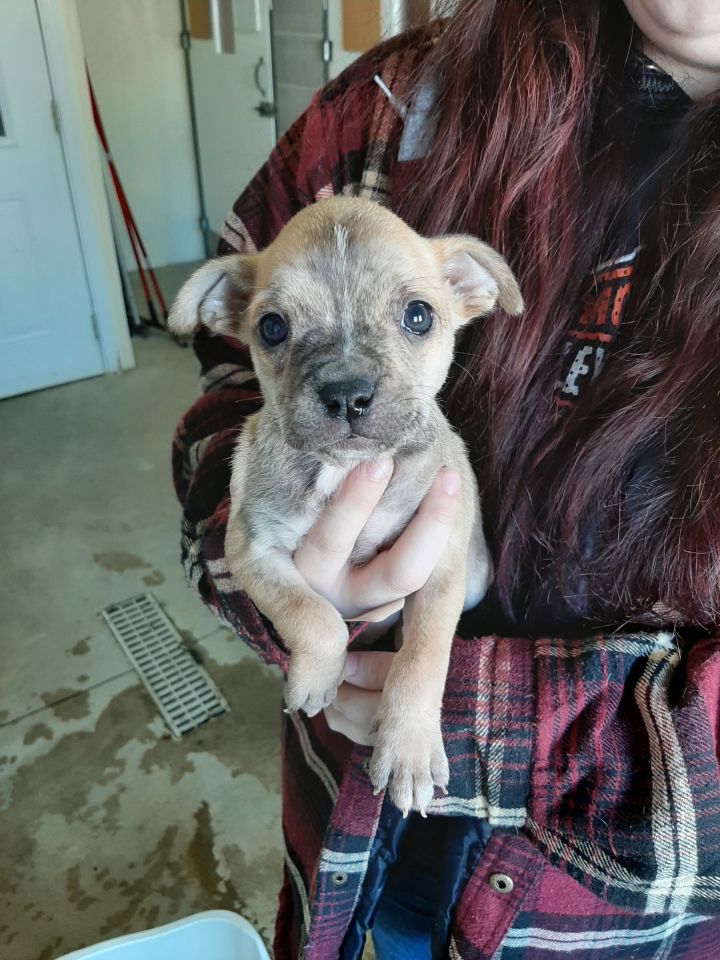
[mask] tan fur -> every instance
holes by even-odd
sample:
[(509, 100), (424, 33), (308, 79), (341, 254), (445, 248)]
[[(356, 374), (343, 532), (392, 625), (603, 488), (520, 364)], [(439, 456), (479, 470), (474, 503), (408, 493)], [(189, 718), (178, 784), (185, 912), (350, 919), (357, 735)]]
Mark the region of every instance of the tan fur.
[[(463, 609), (481, 600), (491, 576), (475, 478), (463, 444), (442, 415), (434, 398), (448, 375), (457, 328), (499, 304), (510, 315), (522, 311), (522, 298), (510, 269), (498, 253), (471, 236), (422, 239), (388, 210), (362, 200), (332, 199), (313, 205), (294, 217), (266, 250), (254, 255), (228, 257), (208, 263), (192, 276), (179, 295), (170, 317), (171, 329), (185, 334), (202, 322), (218, 333), (233, 334), (249, 345), (265, 402), (262, 411), (247, 420), (236, 447), (231, 480), (231, 508), (225, 544), (227, 560), (237, 582), (274, 625), (292, 653), (285, 696), (288, 709), (303, 709), (312, 716), (333, 700), (343, 673), (349, 631), (336, 610), (308, 586), (293, 564), (293, 553), (347, 473), (362, 461), (390, 455), (396, 460), (392, 481), (357, 542), (351, 562), (365, 563), (399, 536), (428, 491), (440, 467), (454, 467), (462, 477), (459, 507), (447, 548), (427, 582), (396, 584), (398, 593), (408, 594), (403, 613), (402, 644), (389, 674), (374, 727), (377, 736), (370, 777), (378, 790), (389, 783), (392, 799), (403, 809), (426, 809), (436, 785), (445, 788), (449, 775), (440, 729), (440, 709), (454, 630)], [(368, 414), (352, 421), (330, 416), (318, 399), (318, 391), (333, 378), (371, 376), (375, 391)], [(416, 298), (433, 305), (434, 322), (430, 332), (421, 338), (401, 328), (403, 305)], [(269, 350), (257, 331), (266, 312), (280, 312), (289, 325), (288, 341)]]

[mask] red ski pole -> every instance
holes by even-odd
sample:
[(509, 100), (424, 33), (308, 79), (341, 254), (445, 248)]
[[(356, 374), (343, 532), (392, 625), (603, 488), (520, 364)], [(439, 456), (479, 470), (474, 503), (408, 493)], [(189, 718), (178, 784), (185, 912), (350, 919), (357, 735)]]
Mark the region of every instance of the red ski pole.
[(118, 171), (113, 159), (87, 67), (86, 72), (94, 121), (100, 142), (102, 146), (117, 198), (119, 207), (125, 223), (134, 257), (138, 270), (150, 317), (150, 323), (161, 327), (146, 275), (146, 268), (165, 321), (169, 313), (164, 298), (125, 193)]

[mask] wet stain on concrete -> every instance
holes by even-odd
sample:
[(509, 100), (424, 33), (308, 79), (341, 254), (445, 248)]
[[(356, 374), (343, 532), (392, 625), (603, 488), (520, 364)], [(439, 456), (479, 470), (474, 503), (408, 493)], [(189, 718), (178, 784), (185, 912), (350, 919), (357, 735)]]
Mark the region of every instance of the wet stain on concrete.
[(46, 724), (41, 722), (36, 724), (25, 733), (23, 740), (24, 745), (28, 746), (31, 745), (40, 739), (52, 740), (53, 737), (53, 733), (50, 727)]
[[(167, 770), (174, 784), (194, 769), (189, 760), (193, 754), (210, 753), (223, 763), (235, 777), (243, 773), (254, 774), (267, 789), (278, 790), (278, 769), (277, 750), (280, 734), (280, 709), (282, 685), (279, 674), (270, 673), (257, 661), (250, 659), (237, 664), (222, 667), (205, 654), (203, 660), (210, 674), (227, 698), (232, 711), (227, 716), (232, 724), (232, 735), (228, 735), (228, 726), (215, 720), (185, 735), (178, 741), (158, 742), (144, 754), (140, 763), (141, 768), (149, 772), (156, 767)], [(233, 696), (234, 690), (242, 690), (242, 696)]]
[(9, 715), (9, 711), (5, 710), (0, 710), (0, 724), (5, 722), (8, 719)]
[(62, 937), (59, 937), (47, 946), (42, 952), (37, 955), (37, 960), (53, 960), (59, 954), (63, 941)]
[(149, 568), (151, 565), (138, 556), (122, 551), (113, 551), (93, 554), (93, 561), (97, 564), (112, 572), (123, 572), (134, 569)]
[(79, 656), (87, 654), (89, 651), (89, 643), (90, 637), (85, 637), (76, 643), (71, 649), (71, 653), (75, 656)]
[(86, 674), (80, 674), (76, 679), (78, 683), (85, 683), (89, 680), (89, 676)]
[(42, 694), (41, 698), (45, 704), (49, 706), (57, 718), (62, 721), (67, 721), (73, 719), (80, 719), (87, 716), (89, 712), (89, 696), (88, 691), (78, 691), (66, 688), (62, 688), (56, 691)]
[[(4, 824), (5, 839), (21, 837), (44, 812), (62, 817), (69, 824), (87, 814), (86, 806), (94, 783), (103, 778), (108, 779), (124, 769), (123, 762), (117, 755), (128, 739), (128, 727), (138, 737), (148, 739), (152, 737), (147, 727), (155, 715), (152, 704), (138, 687), (131, 687), (114, 697), (98, 718), (93, 730), (69, 734), (59, 739), (49, 752), (31, 762), (19, 767), (13, 778), (13, 798), (22, 799), (22, 810), (16, 810), (17, 822), (12, 830), (12, 818)], [(13, 862), (19, 862), (12, 853), (12, 842), (8, 852)], [(0, 874), (0, 892), (2, 892), (2, 878)]]
[[(43, 757), (21, 756), (20, 766), (5, 774), (10, 791), (9, 806), (3, 813), (3, 857), (17, 866), (12, 875), (0, 875), (0, 902), (6, 906), (7, 934), (16, 941), (1, 950), (2, 960), (49, 959), (92, 942), (155, 926), (201, 910), (224, 907), (243, 913), (269, 940), (282, 872), (279, 815), (279, 731), (281, 680), (252, 659), (224, 666), (206, 657), (209, 670), (231, 703), (232, 711), (177, 741), (163, 738), (161, 721), (150, 698), (139, 684), (121, 688), (83, 730), (64, 735), (50, 724), (56, 735)], [(30, 913), (23, 911), (32, 890), (31, 913), (41, 908), (43, 918), (29, 924)], [(238, 824), (234, 792), (246, 811)], [(248, 803), (247, 789), (259, 800)]]
[(156, 845), (146, 856), (138, 877), (131, 880), (119, 879), (117, 893), (124, 905), (121, 909), (109, 915), (99, 930), (103, 936), (112, 935), (129, 930), (131, 924), (139, 918), (143, 919), (146, 911), (142, 909), (151, 891), (157, 891), (166, 901), (171, 912), (178, 916), (183, 896), (183, 872), (174, 851), (180, 829), (178, 825), (167, 826), (162, 833)]
[(84, 890), (81, 883), (81, 869), (79, 865), (75, 865), (66, 871), (66, 887), (67, 897), (70, 903), (74, 905), (79, 912), (84, 912), (94, 904), (99, 902), (99, 898), (87, 894)]
[(282, 854), (280, 850), (271, 850), (261, 857), (255, 857), (250, 860), (237, 844), (223, 846), (221, 853), (227, 870), (234, 879), (239, 902), (245, 904), (242, 910), (248, 918), (252, 918), (252, 922), (267, 944), (272, 941), (274, 931), (272, 923), (260, 924), (254, 914), (252, 903), (258, 891), (267, 890), (279, 891), (279, 879), (282, 868)]
[(113, 833), (121, 829), (121, 797), (126, 793), (127, 789), (125, 785), (119, 784), (116, 792), (112, 794), (103, 802), (102, 807), (103, 812), (102, 821), (102, 829), (108, 833)]
[(153, 570), (151, 573), (142, 577), (143, 582), (148, 586), (157, 586), (163, 584), (166, 578), (162, 572), (158, 570)]
[(231, 879), (222, 877), (214, 848), (215, 841), (208, 804), (204, 801), (194, 813), (196, 827), (187, 850), (187, 856), (193, 869), (193, 873), (199, 878), (202, 888), (205, 902), (214, 909), (236, 910), (242, 914), (245, 914), (245, 905), (240, 898), (234, 883)]
[[(174, 748), (181, 748), (181, 742), (176, 741), (171, 738), (163, 739), (161, 750), (157, 751), (153, 748), (145, 753), (140, 763), (141, 769), (151, 773), (154, 767), (163, 767), (170, 771), (170, 782), (172, 786), (180, 781), (184, 775), (194, 773), (196, 768), (192, 761), (187, 758), (183, 749), (182, 755), (176, 754)], [(169, 764), (161, 764), (155, 759), (159, 753), (163, 753), (169, 750), (172, 754)]]

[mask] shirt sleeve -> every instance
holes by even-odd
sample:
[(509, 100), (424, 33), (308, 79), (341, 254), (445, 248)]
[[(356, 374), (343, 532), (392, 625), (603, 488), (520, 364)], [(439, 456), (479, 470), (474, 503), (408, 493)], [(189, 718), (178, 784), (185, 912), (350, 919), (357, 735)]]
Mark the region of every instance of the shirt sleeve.
[[(229, 488), (233, 447), (245, 419), (258, 410), (262, 402), (248, 349), (233, 338), (212, 336), (203, 327), (195, 335), (193, 346), (201, 365), (201, 396), (182, 417), (173, 440), (173, 474), (176, 492), (182, 506), (182, 557), (187, 580), (216, 615), (238, 633), (265, 662), (287, 669), (288, 655), (279, 637), (245, 594), (235, 588), (224, 554), (224, 541), (230, 503)], [(270, 243), (290, 217), (313, 198), (308, 172), (320, 173), (326, 161), (318, 126), (317, 98), (278, 143), (269, 158), (234, 205), (226, 221), (218, 251), (221, 255), (258, 250)]]
[(718, 768), (720, 725), (720, 636), (707, 637), (683, 644), (671, 633), (637, 631), (575, 639), (457, 638), (454, 644), (443, 710), (444, 737), (451, 767), (450, 796), (438, 800), (438, 812), (474, 812), (498, 828), (524, 831), (546, 858), (602, 898), (623, 907), (649, 913), (720, 914), (720, 774)]
[[(173, 444), (173, 474), (176, 491), (182, 507), (182, 558), (189, 583), (217, 615), (241, 636), (265, 661), (286, 670), (289, 656), (279, 637), (246, 596), (235, 588), (224, 557), (224, 540), (229, 508), (229, 481), (233, 446), (245, 419), (259, 408), (261, 399), (248, 350), (233, 338), (211, 336), (204, 328), (195, 335), (194, 348), (201, 365), (202, 395), (185, 414), (177, 427)], [(269, 158), (233, 206), (225, 224), (218, 251), (219, 255), (260, 250), (269, 244), (297, 211), (323, 197), (359, 192), (369, 169), (377, 167), (374, 157), (368, 158), (370, 131), (367, 124), (377, 125), (379, 117), (367, 108), (379, 92), (372, 75), (388, 60), (388, 50), (376, 47), (315, 96), (307, 110), (280, 139)]]

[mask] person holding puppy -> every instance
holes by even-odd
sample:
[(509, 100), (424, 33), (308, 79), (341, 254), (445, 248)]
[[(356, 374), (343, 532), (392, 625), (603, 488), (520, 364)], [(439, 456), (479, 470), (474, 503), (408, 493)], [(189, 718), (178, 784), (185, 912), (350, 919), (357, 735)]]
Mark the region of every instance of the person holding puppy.
[[(496, 578), (485, 601), (462, 617), (453, 645), (443, 703), (443, 739), (450, 770), (448, 793), (407, 819), (369, 783), (370, 729), (394, 653), (384, 625), (357, 624), (337, 700), (316, 717), (293, 713), (283, 719), (283, 820), (287, 862), (274, 941), (276, 959), (356, 960), (371, 928), (378, 958), (439, 957), (545, 960), (550, 957), (706, 960), (720, 951), (720, 401), (720, 6), (670, 0), (461, 0), (451, 18), (380, 45), (319, 92), (236, 203), (227, 221), (220, 254), (264, 249), (297, 210), (331, 195), (358, 195), (388, 206), (423, 236), (472, 233), (502, 252), (520, 282), (526, 312), (513, 320), (501, 312), (470, 325), (459, 339), (443, 406), (468, 446), (480, 490)], [(231, 581), (223, 552), (231, 454), (238, 428), (259, 403), (247, 354), (234, 339), (197, 334), (205, 393), (180, 422), (174, 445), (174, 474), (183, 509), (183, 551), (188, 577), (201, 595), (267, 662), (288, 668), (282, 639)], [(457, 504), (457, 477), (442, 470), (394, 550), (392, 570), (381, 555), (360, 570), (348, 564), (356, 539), (383, 494), (389, 475), (370, 464), (351, 473), (293, 555), (296, 570), (345, 617), (402, 601), (422, 587), (442, 555)]]

